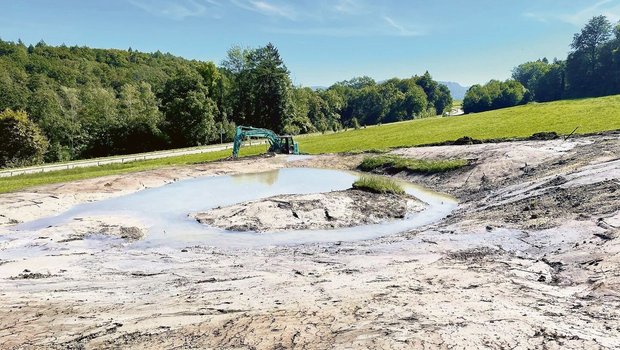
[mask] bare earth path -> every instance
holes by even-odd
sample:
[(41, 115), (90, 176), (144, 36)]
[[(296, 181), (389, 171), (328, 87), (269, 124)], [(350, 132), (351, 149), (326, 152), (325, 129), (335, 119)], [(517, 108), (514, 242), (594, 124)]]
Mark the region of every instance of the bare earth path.
[[(494, 144), (413, 148), (394, 151), (404, 156), (434, 158), (455, 157), (472, 159), (473, 166), (453, 173), (433, 176), (396, 175), (457, 196), (462, 203), (449, 219), (421, 229), (367, 241), (310, 244), (246, 250), (218, 249), (202, 246), (189, 246), (184, 249), (129, 249), (122, 244), (105, 250), (74, 236), (78, 232), (104, 225), (109, 228), (141, 227), (129, 218), (98, 218), (68, 227), (51, 227), (17, 241), (1, 239), (14, 223), (58, 213), (78, 203), (121, 195), (185, 178), (301, 166), (353, 169), (363, 156), (323, 156), (289, 164), (283, 157), (229, 162), (103, 178), (38, 188), (34, 191), (0, 195), (0, 348), (119, 348), (350, 349), (365, 348), (388, 349), (434, 348), (559, 349), (619, 349), (620, 343), (620, 134), (563, 140), (511, 142)], [(36, 256), (13, 249), (25, 240), (33, 250), (60, 246), (64, 247)]]

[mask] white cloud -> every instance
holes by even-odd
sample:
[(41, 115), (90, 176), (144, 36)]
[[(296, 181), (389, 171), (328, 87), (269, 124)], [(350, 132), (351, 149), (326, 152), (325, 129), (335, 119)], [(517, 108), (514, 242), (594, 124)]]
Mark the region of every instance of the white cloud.
[(611, 21), (616, 22), (620, 20), (620, 4), (618, 0), (602, 0), (590, 6), (573, 13), (565, 13), (561, 14), (553, 13), (543, 13), (527, 12), (523, 14), (525, 17), (542, 22), (559, 21), (574, 25), (575, 26), (582, 26), (591, 18), (598, 15), (604, 15)]
[(240, 8), (251, 11), (256, 12), (268, 16), (285, 18), (291, 20), (297, 19), (298, 15), (296, 11), (291, 7), (287, 5), (281, 4), (277, 4), (263, 0), (231, 0), (231, 3)]
[[(269, 19), (270, 27), (263, 27), (267, 32), (296, 35), (311, 35), (341, 37), (372, 36), (393, 36), (410, 37), (424, 35), (409, 23), (403, 23), (391, 16), (385, 15), (383, 9), (374, 4), (367, 3), (366, 0), (319, 0), (287, 2), (283, 0), (127, 0), (133, 5), (153, 15), (169, 18), (175, 20), (181, 20), (192, 17), (202, 17), (221, 18), (225, 16), (235, 16), (235, 11), (243, 10), (259, 14)], [(286, 23), (296, 22), (294, 27), (287, 27)]]
[(182, 20), (189, 17), (199, 17), (207, 14), (208, 6), (206, 5), (220, 5), (216, 0), (205, 0), (201, 1), (195, 0), (167, 1), (163, 0), (152, 1), (138, 0), (128, 0), (131, 4), (153, 15), (170, 18), (176, 20)]
[(395, 30), (394, 33), (399, 36), (418, 36), (422, 35), (422, 33), (418, 31), (414, 31), (410, 29), (406, 28), (401, 24), (396, 22), (395, 20), (388, 16), (383, 16), (384, 21), (388, 24), (389, 27)]
[(351, 15), (364, 13), (367, 12), (368, 6), (360, 0), (337, 0), (332, 6), (330, 1), (331, 9), (338, 13)]
[(299, 26), (291, 28), (289, 27), (269, 27), (264, 29), (268, 32), (273, 33), (293, 35), (306, 35), (332, 37), (358, 37), (381, 36), (390, 36), (407, 37), (420, 36), (425, 35), (421, 32), (409, 30), (399, 25), (392, 20), (390, 24), (386, 19), (387, 26), (379, 22), (375, 25), (357, 26), (315, 26), (303, 27)]

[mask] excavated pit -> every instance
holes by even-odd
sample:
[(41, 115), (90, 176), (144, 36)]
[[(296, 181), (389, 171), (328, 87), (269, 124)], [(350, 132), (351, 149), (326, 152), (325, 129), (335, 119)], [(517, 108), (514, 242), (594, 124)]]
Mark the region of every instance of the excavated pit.
[[(257, 173), (202, 177), (189, 179), (115, 198), (78, 205), (61, 214), (17, 225), (12, 230), (34, 233), (39, 230), (73, 227), (63, 231), (62, 240), (73, 240), (104, 235), (113, 238), (124, 238), (134, 250), (158, 247), (183, 247), (189, 244), (206, 244), (211, 246), (232, 248), (335, 241), (360, 240), (398, 233), (441, 220), (451, 213), (458, 205), (453, 198), (406, 182), (399, 182), (406, 192), (403, 196), (374, 194), (350, 189), (353, 182), (359, 177), (359, 173), (338, 170), (303, 168), (289, 168)], [(118, 226), (139, 227), (141, 232), (116, 232), (109, 228)]]

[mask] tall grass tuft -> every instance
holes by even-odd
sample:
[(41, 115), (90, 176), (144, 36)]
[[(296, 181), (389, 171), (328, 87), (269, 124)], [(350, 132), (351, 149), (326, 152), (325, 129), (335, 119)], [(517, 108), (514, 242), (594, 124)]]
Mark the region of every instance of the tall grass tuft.
[(397, 183), (393, 180), (385, 177), (368, 175), (363, 175), (357, 180), (353, 184), (353, 188), (369, 192), (387, 194), (387, 193), (394, 194), (405, 194), (404, 189)]

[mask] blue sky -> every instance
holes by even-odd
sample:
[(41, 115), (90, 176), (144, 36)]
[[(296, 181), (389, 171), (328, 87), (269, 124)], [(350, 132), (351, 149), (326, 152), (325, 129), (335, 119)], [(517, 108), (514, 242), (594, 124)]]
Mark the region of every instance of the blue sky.
[(614, 21), (620, 20), (620, 0), (521, 0), (517, 1), (501, 0), (374, 0), (101, 0), (0, 0), (0, 39), (15, 41), (20, 38), (28, 44), (43, 40), (49, 44), (84, 45), (103, 48), (131, 48), (149, 52), (159, 50), (188, 58), (221, 62), (232, 45), (254, 47), (271, 42), (278, 47), (297, 85), (324, 86), (356, 76), (367, 75), (379, 80), (395, 77), (406, 77), (429, 70), (435, 79), (455, 81), (468, 85), (485, 82), (493, 78), (506, 79), (515, 65), (542, 57), (565, 58), (573, 35), (594, 15), (604, 14)]

